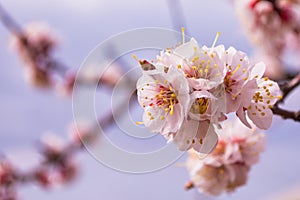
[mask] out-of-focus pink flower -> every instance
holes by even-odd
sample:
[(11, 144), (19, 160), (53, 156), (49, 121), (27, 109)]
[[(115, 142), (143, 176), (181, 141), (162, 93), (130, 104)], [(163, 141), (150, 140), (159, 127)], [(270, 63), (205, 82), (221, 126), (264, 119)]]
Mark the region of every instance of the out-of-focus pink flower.
[[(18, 35), (13, 35), (11, 39), (10, 40), (10, 44), (11, 48), (17, 52), (24, 60), (31, 60), (31, 58), (28, 58), (29, 54), (32, 53), (37, 55), (35, 56), (48, 56), (57, 45), (58, 45), (59, 41), (58, 36), (54, 34), (50, 27), (45, 23), (35, 22), (33, 22), (26, 25), (23, 30), (24, 38), (20, 38), (20, 36)], [(28, 51), (33, 51), (29, 53)]]
[(105, 70), (100, 78), (100, 83), (103, 84), (107, 85), (111, 87), (114, 87), (121, 78), (123, 74), (123, 73), (119, 65), (117, 64), (112, 64)]
[(71, 140), (74, 144), (81, 145), (85, 144), (86, 143), (91, 144), (96, 141), (95, 140), (97, 136), (93, 128), (94, 128), (90, 123), (86, 123), (81, 121), (81, 122), (76, 123), (72, 123), (69, 128), (69, 136)]
[(47, 88), (52, 85), (52, 81), (51, 79), (48, 71), (41, 69), (36, 68), (38, 67), (28, 67), (24, 69), (24, 71), (25, 81), (29, 83), (32, 87), (33, 86), (40, 88)]
[(25, 26), (22, 33), (13, 35), (10, 40), (10, 44), (11, 48), (17, 52), (21, 59), (24, 63), (25, 67), (25, 76), (27, 81), (34, 86), (43, 88), (52, 86), (52, 84), (50, 71), (53, 66), (49, 66), (49, 61), (51, 54), (54, 49), (58, 44), (58, 38), (52, 31), (49, 26), (43, 23), (38, 23), (34, 22), (29, 24)]
[(267, 77), (272, 77), (272, 79), (276, 80), (280, 80), (285, 78), (285, 73), (283, 68), (282, 67), (282, 62), (281, 58), (261, 51), (259, 51), (253, 56), (253, 60), (256, 61), (261, 61), (265, 63), (266, 67), (266, 69), (264, 75)]
[(59, 137), (51, 133), (47, 133), (42, 137), (41, 142), (43, 146), (42, 147), (42, 152), (45, 156), (47, 158), (48, 162), (54, 162), (52, 163), (61, 162), (64, 158), (66, 147), (66, 143)]
[[(87, 67), (83, 70), (81, 74), (78, 74), (77, 81), (84, 84), (90, 84), (88, 83), (94, 84), (96, 83), (101, 85), (105, 85), (110, 87), (114, 87), (121, 78), (123, 74), (121, 67), (116, 63), (114, 63), (110, 65), (109, 66), (103, 63), (104, 64), (99, 65), (93, 64), (92, 65)], [(102, 69), (105, 68), (104, 70)]]
[[(235, 0), (235, 9), (243, 27), (250, 41), (265, 55), (271, 56), (278, 61), (282, 61), (281, 64), (269, 62), (268, 68), (275, 68), (266, 70), (269, 76), (273, 78), (280, 77), (280, 71), (282, 71), (284, 61), (285, 58), (284, 53), (288, 51), (294, 51), (296, 52), (294, 56), (296, 59), (300, 51), (300, 5), (299, 1), (289, 0), (277, 0), (273, 1), (263, 0)], [(294, 65), (298, 65), (300, 63), (294, 63)], [(278, 73), (274, 72), (279, 69)], [(274, 77), (270, 76), (274, 74)]]
[(46, 188), (53, 187), (59, 187), (65, 184), (72, 182), (75, 178), (78, 173), (78, 169), (76, 164), (75, 164), (70, 158), (66, 159), (61, 163), (57, 163), (56, 165), (43, 167), (35, 172), (34, 177), (35, 181), (40, 185)]
[(36, 172), (34, 174), (34, 178), (37, 183), (46, 188), (51, 186), (52, 183), (51, 182), (49, 170), (45, 168), (43, 168), (36, 170)]
[(219, 134), (219, 141), (214, 151), (205, 158), (201, 158), (197, 152), (193, 150), (189, 150), (189, 156), (186, 162), (186, 166), (190, 174), (192, 184), (201, 192), (213, 195), (219, 195), (223, 192), (231, 192), (242, 185), (246, 184), (248, 173), (252, 165), (258, 162), (259, 155), (264, 149), (265, 140), (263, 135), (254, 130), (251, 130), (242, 125), (238, 120), (234, 122), (225, 124), (222, 131)]
[(17, 195), (15, 189), (16, 188), (10, 188), (0, 187), (0, 199), (3, 200), (17, 200)]
[(76, 79), (76, 73), (72, 71), (67, 71), (65, 75), (62, 81), (62, 82), (57, 84), (57, 89), (59, 93), (62, 97), (68, 97), (72, 94), (74, 86)]
[(9, 163), (7, 162), (9, 161), (4, 160), (0, 162), (0, 187), (3, 186), (7, 186), (7, 187), (11, 185), (12, 185), (15, 180), (15, 174), (11, 164)]

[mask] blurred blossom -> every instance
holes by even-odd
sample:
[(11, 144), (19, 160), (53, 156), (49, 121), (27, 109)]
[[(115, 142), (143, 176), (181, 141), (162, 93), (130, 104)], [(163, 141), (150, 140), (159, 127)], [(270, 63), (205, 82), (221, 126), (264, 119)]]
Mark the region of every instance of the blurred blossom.
[(17, 200), (17, 196), (15, 191), (14, 188), (4, 188), (0, 187), (0, 199), (3, 200)]
[[(249, 38), (254, 44), (259, 49), (266, 55), (274, 57), (274, 59), (282, 58), (284, 51), (291, 49), (299, 53), (300, 49), (300, 2), (296, 0), (276, 0), (272, 1), (264, 0), (235, 0), (235, 9), (239, 19)], [(277, 63), (271, 63), (278, 65), (274, 65), (275, 70), (267, 70), (267, 73), (274, 74), (278, 78), (282, 67)], [(279, 69), (279, 73), (275, 74), (274, 73), (277, 69)], [(273, 65), (268, 65), (269, 69), (273, 67)]]
[(248, 175), (252, 165), (258, 162), (260, 153), (264, 150), (265, 144), (265, 140), (264, 135), (253, 129), (251, 130), (242, 125), (238, 120), (233, 122), (226, 122), (223, 129), (219, 132), (219, 140), (217, 145), (213, 152), (204, 158), (200, 158), (200, 156), (196, 151), (192, 150), (189, 151), (189, 156), (186, 162), (186, 166), (190, 174), (192, 184), (201, 192), (213, 195), (219, 195), (223, 192), (233, 192), (238, 187), (246, 184)]
[(253, 57), (254, 62), (255, 61), (263, 61), (265, 64), (266, 65), (265, 76), (270, 77), (271, 77), (276, 80), (279, 80), (284, 78), (285, 72), (284, 74), (284, 70), (282, 67), (282, 62), (280, 57), (269, 54), (265, 52), (257, 51)]
[(78, 172), (78, 168), (75, 162), (71, 160), (67, 160), (66, 162), (59, 166), (57, 168), (55, 172), (55, 173), (51, 174), (53, 175), (53, 180), (57, 185), (61, 185), (66, 184), (72, 182), (75, 178)]
[(25, 26), (22, 33), (17, 33), (13, 35), (10, 39), (9, 44), (14, 51), (19, 55), (21, 59), (24, 63), (26, 80), (34, 86), (43, 88), (51, 86), (51, 76), (49, 71), (52, 67), (49, 63), (50, 57), (54, 49), (58, 44), (58, 38), (53, 32), (47, 24), (34, 22)]
[(1, 160), (3, 161), (0, 161), (0, 187), (6, 186), (10, 186), (14, 183), (15, 179), (15, 174), (12, 165), (5, 160)]
[(81, 145), (82, 145), (85, 143), (87, 143), (92, 144), (97, 136), (97, 134), (95, 133), (93, 125), (91, 123), (80, 121), (82, 122), (73, 123), (70, 125), (69, 130), (69, 136), (71, 140), (74, 144)]
[(114, 63), (110, 65), (103, 73), (100, 80), (101, 82), (102, 83), (112, 87), (114, 87), (120, 79), (122, 77), (123, 73), (120, 66), (116, 63)]
[(12, 165), (5, 159), (1, 161), (0, 162), (0, 199), (3, 200), (14, 200), (16, 199), (15, 184), (17, 177), (14, 170), (13, 169)]
[(76, 77), (76, 73), (73, 71), (68, 71), (64, 76), (63, 80), (57, 84), (57, 88), (59, 95), (61, 95), (63, 97), (70, 97), (68, 96), (72, 95), (73, 89), (75, 83)]
[(66, 158), (68, 152), (67, 151), (67, 144), (59, 137), (49, 132), (42, 137), (41, 142), (43, 146), (42, 147), (42, 152), (45, 157), (47, 163), (51, 164), (55, 164), (63, 162)]
[(52, 85), (52, 80), (51, 80), (48, 72), (42, 69), (38, 69), (37, 67), (28, 67), (24, 69), (24, 71), (25, 81), (31, 85), (39, 88), (46, 88)]
[(81, 82), (82, 83), (96, 83), (101, 82), (98, 84), (103, 84), (112, 87), (114, 87), (120, 79), (122, 77), (123, 73), (121, 67), (117, 63), (113, 63), (109, 65), (104, 63), (100, 64), (92, 64), (84, 69), (84, 71), (80, 74), (78, 74), (77, 81)]
[(78, 170), (78, 168), (76, 164), (73, 160), (69, 159), (65, 159), (64, 161), (55, 165), (51, 166), (47, 166), (41, 167), (42, 168), (35, 171), (34, 177), (35, 181), (40, 185), (45, 188), (54, 187), (60, 187), (65, 184), (72, 182), (75, 178), (77, 174)]

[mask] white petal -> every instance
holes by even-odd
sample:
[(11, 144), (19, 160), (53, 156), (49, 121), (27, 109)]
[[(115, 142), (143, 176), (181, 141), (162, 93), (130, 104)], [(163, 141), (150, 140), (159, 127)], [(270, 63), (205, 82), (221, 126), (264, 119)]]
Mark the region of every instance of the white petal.
[(256, 78), (260, 79), (263, 75), (265, 71), (266, 66), (265, 65), (263, 62), (260, 62), (256, 64), (255, 65), (251, 71), (250, 75), (250, 79)]
[(195, 53), (195, 48), (199, 49), (199, 47), (197, 42), (193, 37), (190, 41), (181, 45), (175, 49), (174, 48), (174, 53), (177, 55), (182, 56), (184, 58), (188, 58), (188, 59), (193, 57)]
[[(258, 104), (253, 104), (250, 106), (254, 107), (253, 109), (249, 110), (248, 110), (247, 114), (252, 121), (258, 128), (266, 130), (271, 126), (273, 116), (273, 112), (269, 108), (263, 109), (263, 107), (264, 105), (257, 103)], [(260, 112), (255, 109), (255, 105), (256, 107), (257, 105), (258, 109), (263, 110)]]
[(243, 108), (244, 107), (240, 107), (238, 111), (237, 110), (236, 114), (242, 123), (249, 128), (252, 128), (248, 121), (246, 117), (246, 113)]

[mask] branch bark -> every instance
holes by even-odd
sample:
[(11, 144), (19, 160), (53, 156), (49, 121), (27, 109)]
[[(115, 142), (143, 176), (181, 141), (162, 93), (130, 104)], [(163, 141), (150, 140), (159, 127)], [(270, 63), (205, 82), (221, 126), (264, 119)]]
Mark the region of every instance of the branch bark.
[(300, 73), (292, 79), (281, 84), (280, 85), (281, 90), (283, 94), (282, 95), (282, 99), (281, 99), (276, 103), (272, 109), (273, 113), (273, 114), (281, 116), (284, 119), (291, 119), (295, 121), (300, 122), (300, 110), (296, 111), (291, 111), (280, 108), (279, 105), (283, 103), (292, 91), (297, 88), (300, 84)]

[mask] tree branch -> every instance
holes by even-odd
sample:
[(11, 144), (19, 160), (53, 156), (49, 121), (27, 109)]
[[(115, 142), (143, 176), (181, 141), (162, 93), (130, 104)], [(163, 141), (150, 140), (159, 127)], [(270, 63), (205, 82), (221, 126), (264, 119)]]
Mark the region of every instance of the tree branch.
[(272, 109), (273, 113), (273, 114), (281, 116), (284, 119), (291, 119), (295, 121), (300, 122), (300, 110), (298, 111), (290, 111), (283, 109), (279, 107), (279, 104), (282, 104), (292, 91), (300, 85), (300, 73), (292, 79), (288, 81), (286, 81), (281, 84), (280, 85), (281, 90), (283, 94), (282, 93), (282, 98), (279, 100), (277, 102)]

